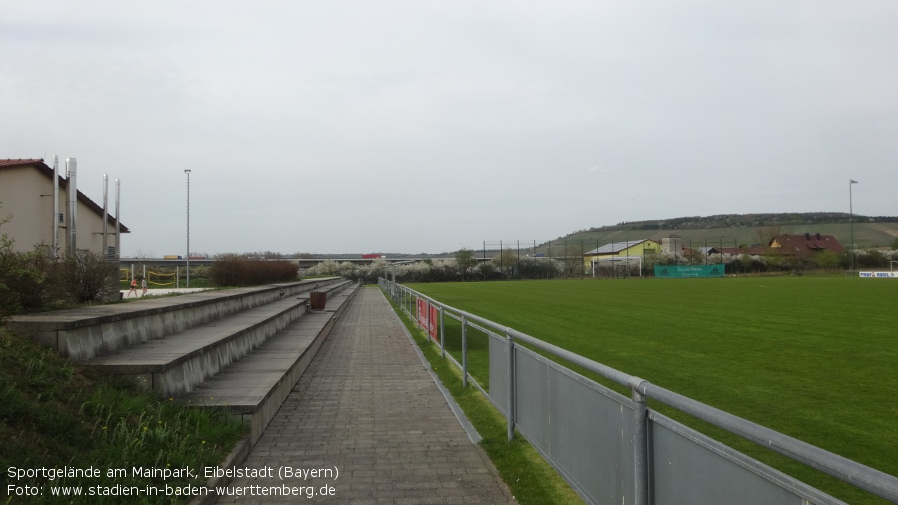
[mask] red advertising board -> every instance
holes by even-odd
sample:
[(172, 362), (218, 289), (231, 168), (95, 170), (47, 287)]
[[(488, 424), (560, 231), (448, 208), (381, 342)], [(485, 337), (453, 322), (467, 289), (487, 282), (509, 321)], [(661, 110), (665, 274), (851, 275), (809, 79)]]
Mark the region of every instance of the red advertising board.
[(429, 313), (428, 308), (428, 303), (425, 299), (417, 298), (417, 319), (419, 327), (426, 329), (428, 328), (428, 317)]
[(429, 313), (430, 314), (429, 321), (429, 325), (428, 329), (430, 335), (433, 340), (438, 341), (438, 328), (437, 328), (439, 320), (439, 309), (435, 306), (431, 305)]
[(438, 333), (439, 311), (437, 307), (430, 304), (427, 300), (418, 298), (417, 303), (417, 319), (418, 325), (428, 333), (433, 340), (438, 341)]

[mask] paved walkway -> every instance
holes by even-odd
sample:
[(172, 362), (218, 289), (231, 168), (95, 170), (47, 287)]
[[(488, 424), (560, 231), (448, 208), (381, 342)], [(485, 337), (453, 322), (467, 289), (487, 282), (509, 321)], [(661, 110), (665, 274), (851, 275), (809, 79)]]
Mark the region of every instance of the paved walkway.
[[(482, 449), (471, 442), (419, 358), (402, 325), (383, 295), (375, 288), (362, 288), (347, 308), (311, 364), (240, 469), (250, 476), (234, 479), (229, 490), (257, 496), (221, 497), (217, 503), (273, 504), (298, 502), (359, 505), (366, 504), (499, 504), (515, 502)], [(296, 496), (258, 496), (262, 493), (279, 494), (290, 492)]]

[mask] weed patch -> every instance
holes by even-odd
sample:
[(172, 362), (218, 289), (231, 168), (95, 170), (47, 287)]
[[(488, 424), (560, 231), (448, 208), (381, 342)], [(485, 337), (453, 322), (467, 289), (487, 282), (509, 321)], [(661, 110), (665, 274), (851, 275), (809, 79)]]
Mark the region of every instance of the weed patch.
[[(139, 391), (133, 383), (113, 379), (77, 366), (33, 342), (0, 327), (0, 441), (0, 464), (8, 483), (39, 490), (40, 495), (10, 496), (3, 503), (52, 503), (51, 488), (80, 488), (83, 496), (70, 496), (58, 503), (122, 503), (122, 495), (88, 495), (90, 488), (97, 492), (117, 490), (193, 486), (203, 486), (202, 467), (218, 465), (245, 434), (245, 427), (218, 411), (181, 407), (150, 392)], [(45, 472), (38, 476), (29, 475), (20, 480), (9, 478), (8, 468), (26, 471), (41, 469), (70, 469), (79, 470), (50, 479)], [(141, 495), (128, 501), (138, 503), (186, 503), (190, 497)], [(164, 469), (192, 468), (194, 476), (163, 477)], [(86, 469), (96, 469), (100, 474), (84, 475)]]

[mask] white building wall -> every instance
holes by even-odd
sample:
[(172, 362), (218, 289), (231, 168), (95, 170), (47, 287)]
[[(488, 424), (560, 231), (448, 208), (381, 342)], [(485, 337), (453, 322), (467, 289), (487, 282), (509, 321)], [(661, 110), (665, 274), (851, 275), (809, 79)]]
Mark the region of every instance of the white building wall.
[[(31, 165), (21, 167), (4, 167), (0, 172), (0, 218), (11, 217), (8, 222), (0, 226), (0, 233), (4, 233), (14, 240), (13, 249), (18, 252), (32, 251), (37, 244), (48, 247), (53, 243), (53, 224), (59, 225), (59, 250), (62, 255), (68, 250), (67, 215), (69, 211), (66, 203), (67, 193), (64, 187), (60, 187), (58, 195), (59, 211), (63, 216), (63, 223), (53, 219), (53, 181)], [(106, 254), (103, 248), (103, 225), (102, 210), (99, 214), (79, 200), (76, 213), (76, 232), (75, 245), (78, 250), (87, 250), (95, 253)], [(115, 225), (109, 225), (108, 246), (115, 246)], [(102, 206), (102, 193), (99, 205)], [(64, 174), (64, 168), (59, 171)], [(79, 182), (84, 180), (79, 176)]]

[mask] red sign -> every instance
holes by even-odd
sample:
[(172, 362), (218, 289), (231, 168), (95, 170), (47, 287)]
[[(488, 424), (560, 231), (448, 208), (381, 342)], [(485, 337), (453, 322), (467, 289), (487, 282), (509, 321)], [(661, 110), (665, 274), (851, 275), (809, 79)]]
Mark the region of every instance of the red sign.
[(428, 328), (428, 317), (429, 313), (428, 308), (428, 303), (425, 299), (418, 298), (417, 303), (417, 319), (419, 327), (426, 329)]
[(417, 301), (417, 320), (419, 327), (425, 330), (433, 340), (438, 341), (438, 332), (439, 310), (436, 306), (431, 305), (427, 300), (419, 298)]
[(437, 327), (439, 319), (439, 311), (436, 306), (430, 305), (429, 332), (430, 335), (433, 340), (438, 341), (438, 329)]

